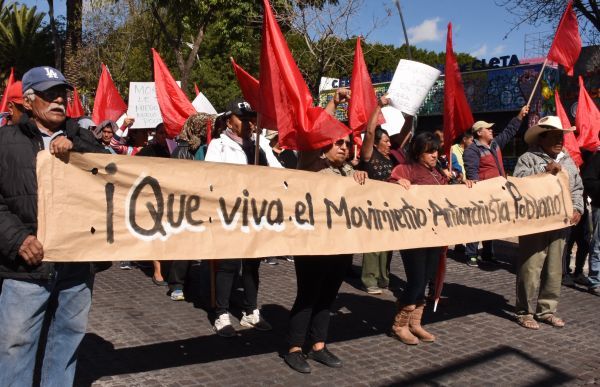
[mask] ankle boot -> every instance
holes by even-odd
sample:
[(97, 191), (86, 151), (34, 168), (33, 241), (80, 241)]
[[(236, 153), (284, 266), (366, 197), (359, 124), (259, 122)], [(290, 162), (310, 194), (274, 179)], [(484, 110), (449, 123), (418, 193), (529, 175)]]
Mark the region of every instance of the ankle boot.
[(409, 320), (409, 328), (410, 332), (420, 340), (426, 342), (435, 342), (435, 336), (426, 331), (421, 325), (421, 322), (425, 304), (417, 304), (415, 310), (411, 314)]
[(399, 310), (394, 319), (394, 323), (392, 327), (392, 332), (396, 338), (405, 344), (410, 345), (414, 345), (418, 344), (419, 340), (410, 332), (409, 327), (409, 323), (411, 315), (415, 309), (415, 305), (405, 305), (403, 306), (399, 306)]

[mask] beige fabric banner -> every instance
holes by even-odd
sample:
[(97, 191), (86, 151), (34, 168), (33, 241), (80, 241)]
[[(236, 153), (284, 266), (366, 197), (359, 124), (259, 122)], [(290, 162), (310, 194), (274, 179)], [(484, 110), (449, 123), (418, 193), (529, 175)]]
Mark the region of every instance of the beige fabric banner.
[(164, 260), (204, 259), (355, 253), (444, 245), (517, 236), (566, 227), (572, 211), (567, 175), (562, 174), (557, 177), (546, 174), (527, 178), (498, 178), (479, 183), (470, 189), (463, 185), (445, 186), (414, 186), (407, 190), (396, 184), (371, 181), (360, 187), (352, 178), (300, 171), (194, 161), (96, 154), (71, 154), (67, 163), (44, 151), (38, 155), (39, 225), (38, 238), (42, 242), (47, 261)]

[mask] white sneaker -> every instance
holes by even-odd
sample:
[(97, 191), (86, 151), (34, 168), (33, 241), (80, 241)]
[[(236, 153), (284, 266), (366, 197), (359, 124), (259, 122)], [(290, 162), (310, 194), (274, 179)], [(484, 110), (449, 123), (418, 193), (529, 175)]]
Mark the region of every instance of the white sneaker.
[(215, 318), (214, 329), (219, 336), (226, 337), (232, 337), (236, 335), (236, 331), (231, 324), (229, 313), (225, 313)]
[(265, 331), (271, 331), (272, 327), (266, 320), (262, 318), (258, 309), (255, 309), (252, 314), (247, 315), (246, 312), (242, 312), (242, 318), (240, 321), (240, 325), (245, 327), (254, 328), (258, 330)]

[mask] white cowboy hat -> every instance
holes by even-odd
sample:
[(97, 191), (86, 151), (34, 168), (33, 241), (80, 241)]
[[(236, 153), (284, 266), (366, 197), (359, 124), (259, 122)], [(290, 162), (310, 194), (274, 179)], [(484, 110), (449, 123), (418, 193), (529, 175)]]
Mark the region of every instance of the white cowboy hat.
[(560, 118), (556, 116), (545, 116), (539, 120), (537, 124), (529, 128), (526, 132), (524, 136), (524, 141), (528, 144), (533, 144), (537, 143), (538, 138), (539, 134), (550, 131), (554, 131), (557, 130), (565, 132), (571, 132), (575, 131), (575, 127), (563, 128)]

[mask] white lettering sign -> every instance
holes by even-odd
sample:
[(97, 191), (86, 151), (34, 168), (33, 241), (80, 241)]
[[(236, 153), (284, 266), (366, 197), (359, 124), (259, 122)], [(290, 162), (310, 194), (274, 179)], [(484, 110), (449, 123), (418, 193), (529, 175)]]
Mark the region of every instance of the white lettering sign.
[(389, 97), (394, 107), (410, 115), (414, 116), (418, 111), (429, 91), (439, 76), (440, 71), (430, 66), (418, 62), (401, 59), (392, 80), (388, 92)]

